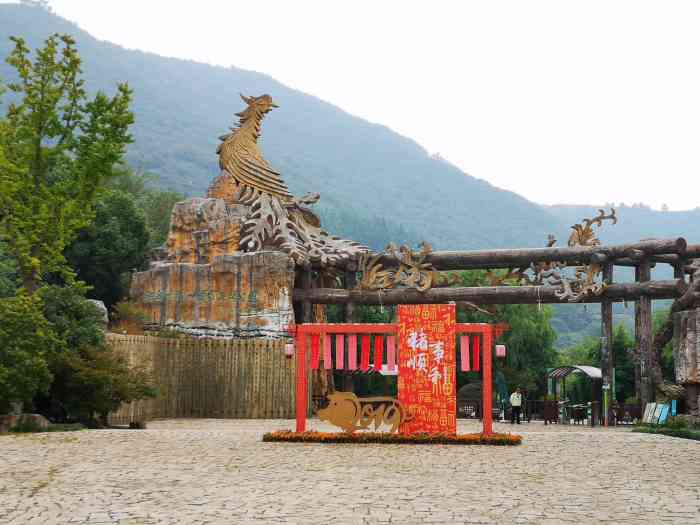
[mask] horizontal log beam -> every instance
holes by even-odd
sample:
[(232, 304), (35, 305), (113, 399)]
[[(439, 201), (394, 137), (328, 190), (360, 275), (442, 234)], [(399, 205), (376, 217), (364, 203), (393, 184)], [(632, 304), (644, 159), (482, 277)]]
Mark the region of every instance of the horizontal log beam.
[(684, 294), (677, 299), (673, 304), (671, 308), (671, 312), (675, 312), (692, 308), (700, 303), (700, 279), (696, 278), (690, 284)]
[[(478, 269), (516, 268), (528, 266), (533, 262), (562, 262), (576, 264), (593, 262), (597, 263), (612, 262), (619, 258), (630, 258), (636, 260), (653, 255), (670, 254), (686, 255), (687, 243), (682, 237), (672, 239), (654, 239), (631, 244), (611, 246), (533, 248), (463, 251), (435, 251), (427, 256), (425, 262), (432, 264), (439, 271)], [(385, 255), (380, 259), (383, 265), (389, 267), (398, 265), (398, 259), (391, 255)]]
[[(557, 289), (549, 286), (487, 286), (483, 287), (463, 287), (435, 288), (422, 292), (412, 289), (394, 289), (379, 291), (320, 288), (307, 290), (294, 289), (294, 301), (307, 301), (318, 304), (343, 304), (350, 303), (371, 305), (410, 304), (461, 302), (469, 302), (481, 305), (492, 304), (505, 304), (568, 303), (568, 301), (559, 299), (555, 293)], [(599, 303), (604, 300), (615, 301), (634, 300), (644, 295), (654, 299), (674, 299), (682, 296), (687, 289), (687, 285), (683, 280), (651, 281), (641, 283), (623, 283), (610, 285), (601, 295), (586, 297), (581, 303)]]
[(696, 258), (700, 258), (700, 244), (695, 244), (693, 245), (689, 245), (687, 246), (685, 254), (686, 258), (691, 259)]

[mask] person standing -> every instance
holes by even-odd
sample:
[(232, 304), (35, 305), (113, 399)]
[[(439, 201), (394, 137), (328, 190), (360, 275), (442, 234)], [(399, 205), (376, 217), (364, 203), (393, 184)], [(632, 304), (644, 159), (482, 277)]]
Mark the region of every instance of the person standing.
[(519, 387), (510, 395), (511, 413), (511, 425), (517, 420), (517, 424), (520, 424), (520, 418), (522, 403), (522, 395)]

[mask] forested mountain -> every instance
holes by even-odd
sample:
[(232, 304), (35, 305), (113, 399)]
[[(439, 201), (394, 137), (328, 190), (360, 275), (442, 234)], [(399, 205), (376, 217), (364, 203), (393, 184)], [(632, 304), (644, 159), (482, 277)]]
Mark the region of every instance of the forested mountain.
[[(600, 237), (605, 243), (614, 244), (630, 243), (642, 238), (668, 238), (682, 236), (691, 244), (700, 244), (700, 205), (692, 211), (658, 211), (642, 204), (633, 205), (616, 205), (619, 222), (613, 227), (605, 226), (600, 233)], [(581, 220), (581, 218), (595, 216), (598, 208), (604, 207), (610, 209), (610, 204), (596, 206), (574, 205), (564, 205), (546, 206), (545, 209), (555, 216), (567, 227)], [(700, 195), (697, 202), (700, 204)]]
[[(76, 25), (41, 8), (15, 4), (1, 4), (0, 9), (0, 55), (7, 56), (10, 49), (9, 35), (19, 35), (35, 48), (51, 33), (69, 33), (76, 37), (89, 87), (111, 91), (117, 82), (127, 81), (134, 90), (135, 140), (127, 155), (131, 166), (159, 174), (161, 185), (192, 195), (202, 195), (211, 179), (218, 173), (218, 162), (215, 152), (219, 136), (235, 123), (234, 113), (243, 108), (238, 93), (257, 95), (268, 92), (281, 107), (270, 114), (263, 127), (262, 148), (273, 166), (279, 170), (294, 193), (321, 192), (320, 212), (328, 229), (380, 248), (389, 240), (415, 242), (424, 239), (443, 249), (528, 246), (542, 246), (549, 232), (557, 233), (561, 243), (566, 240), (568, 226), (595, 212), (592, 206), (541, 206), (468, 175), (443, 160), (431, 157), (421, 146), (386, 127), (357, 118), (322, 100), (292, 89), (263, 74), (242, 69), (217, 67), (130, 50), (94, 38)], [(685, 235), (690, 242), (700, 242), (700, 212), (659, 212), (637, 207), (626, 207), (619, 212), (621, 222), (613, 228), (606, 228), (601, 237), (608, 242), (629, 242), (643, 237)], [(0, 78), (8, 80), (12, 70), (3, 62), (0, 66)]]
[[(88, 86), (111, 91), (117, 82), (128, 81), (134, 91), (135, 139), (127, 157), (132, 166), (157, 173), (165, 187), (200, 196), (219, 169), (215, 152), (219, 138), (235, 121), (234, 113), (244, 107), (238, 93), (258, 95), (268, 92), (281, 107), (268, 115), (263, 128), (262, 149), (296, 195), (315, 190), (321, 194), (321, 212), (329, 229), (377, 245), (376, 239), (385, 235), (396, 241), (427, 239), (440, 248), (471, 248), (491, 246), (539, 245), (551, 227), (552, 217), (540, 207), (511, 192), (501, 190), (464, 173), (448, 163), (433, 158), (415, 142), (388, 129), (353, 116), (321, 100), (289, 88), (263, 74), (234, 68), (217, 67), (125, 49), (96, 39), (73, 24), (40, 8), (10, 4), (0, 5), (0, 55), (6, 56), (10, 48), (9, 35), (23, 36), (34, 49), (52, 32), (69, 33), (75, 36), (84, 64)], [(2, 78), (7, 79), (11, 71), (4, 63), (0, 68)]]
[[(456, 249), (543, 246), (549, 233), (556, 233), (560, 245), (566, 244), (569, 226), (597, 213), (594, 206), (541, 206), (468, 175), (441, 159), (432, 157), (419, 144), (382, 126), (357, 118), (326, 102), (290, 88), (261, 73), (234, 68), (217, 67), (126, 49), (94, 38), (74, 24), (39, 7), (11, 4), (0, 4), (0, 55), (5, 58), (11, 49), (10, 35), (23, 36), (34, 49), (51, 33), (69, 33), (75, 37), (82, 58), (88, 87), (112, 92), (118, 82), (127, 81), (134, 91), (134, 143), (128, 151), (128, 161), (132, 167), (158, 174), (161, 186), (191, 195), (203, 195), (211, 179), (218, 175), (217, 138), (236, 122), (234, 114), (244, 106), (238, 94), (270, 94), (280, 107), (266, 117), (261, 146), (271, 164), (282, 173), (291, 190), (298, 195), (313, 191), (322, 194), (318, 208), (326, 228), (380, 250), (388, 241), (416, 243), (424, 238), (440, 249)], [(683, 236), (691, 243), (700, 243), (700, 209), (686, 212), (658, 212), (642, 206), (618, 207), (619, 225), (603, 227), (600, 236), (604, 243), (632, 242), (641, 238)], [(569, 333), (595, 332), (596, 307), (558, 306), (553, 324), (564, 341)], [(0, 65), (0, 80), (11, 81), (13, 70), (3, 61)], [(668, 271), (658, 269), (653, 277), (668, 278)], [(618, 312), (621, 318), (630, 318), (622, 309)], [(626, 277), (622, 270), (616, 277)]]

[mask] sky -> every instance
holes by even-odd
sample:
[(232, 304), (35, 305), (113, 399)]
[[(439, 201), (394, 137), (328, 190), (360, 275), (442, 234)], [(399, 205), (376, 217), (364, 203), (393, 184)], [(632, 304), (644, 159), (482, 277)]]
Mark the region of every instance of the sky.
[(672, 211), (700, 207), (700, 1), (595, 0), (581, 1), (364, 1), (277, 1), (49, 0), (54, 12), (75, 22), (96, 37), (127, 47), (170, 56), (263, 72), (292, 87), (324, 99), (353, 114), (388, 127), (419, 142), (431, 154), (438, 154), (470, 174), (542, 204), (569, 203), (590, 204), (643, 202), (659, 209), (665, 203)]

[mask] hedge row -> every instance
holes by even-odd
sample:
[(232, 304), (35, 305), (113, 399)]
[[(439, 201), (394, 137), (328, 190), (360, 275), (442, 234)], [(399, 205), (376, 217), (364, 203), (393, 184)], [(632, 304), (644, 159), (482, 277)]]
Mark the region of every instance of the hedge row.
[(632, 432), (667, 435), (665, 436), (675, 437), (700, 441), (700, 431), (691, 430), (689, 429), (673, 429), (660, 427), (640, 426), (633, 429)]
[(283, 430), (264, 434), (263, 442), (292, 442), (315, 443), (329, 443), (336, 444), (341, 443), (368, 444), (372, 443), (383, 444), (432, 444), (455, 445), (493, 445), (500, 446), (519, 445), (522, 441), (522, 436), (513, 434), (493, 434), (487, 435), (475, 433), (469, 434), (450, 434), (446, 433), (420, 434), (413, 434), (409, 435), (371, 432), (346, 433), (342, 432), (333, 433), (310, 431), (299, 433), (288, 430)]

